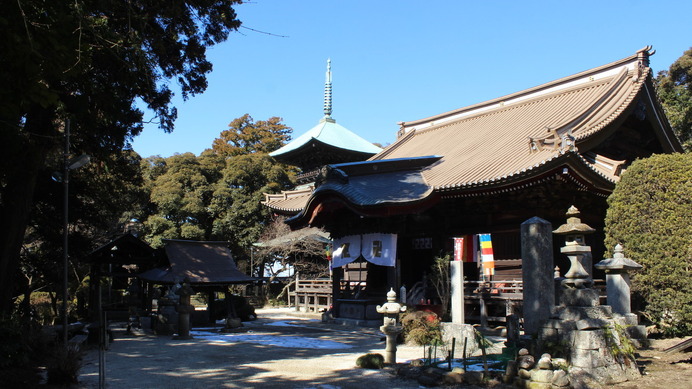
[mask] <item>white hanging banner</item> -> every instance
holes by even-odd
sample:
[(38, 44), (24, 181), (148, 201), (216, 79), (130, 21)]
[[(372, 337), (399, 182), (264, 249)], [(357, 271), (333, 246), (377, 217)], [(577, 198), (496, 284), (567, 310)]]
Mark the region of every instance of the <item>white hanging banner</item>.
[(375, 234), (367, 234), (363, 235), (362, 246), (361, 252), (363, 256), (367, 261), (377, 265), (384, 266), (394, 267), (396, 262), (396, 252), (397, 234), (383, 234), (377, 233)]
[(361, 254), (361, 235), (352, 235), (350, 236), (346, 236), (338, 239), (334, 239), (333, 244), (334, 249), (332, 256), (331, 267), (334, 268), (341, 267), (356, 260)]

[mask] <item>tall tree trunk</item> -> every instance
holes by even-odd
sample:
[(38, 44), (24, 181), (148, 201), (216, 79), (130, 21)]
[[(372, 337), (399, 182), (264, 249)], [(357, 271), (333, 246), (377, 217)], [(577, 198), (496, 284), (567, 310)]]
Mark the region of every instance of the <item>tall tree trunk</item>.
[(25, 233), (30, 217), (37, 178), (40, 171), (44, 166), (47, 153), (56, 143), (52, 136), (53, 127), (50, 113), (38, 107), (32, 115), (27, 115), (25, 124), (22, 130), (18, 130), (13, 138), (14, 142), (0, 146), (5, 164), (3, 168), (6, 180), (0, 192), (0, 275), (0, 315), (7, 314), (12, 311), (15, 294), (15, 279), (17, 275), (21, 249)]

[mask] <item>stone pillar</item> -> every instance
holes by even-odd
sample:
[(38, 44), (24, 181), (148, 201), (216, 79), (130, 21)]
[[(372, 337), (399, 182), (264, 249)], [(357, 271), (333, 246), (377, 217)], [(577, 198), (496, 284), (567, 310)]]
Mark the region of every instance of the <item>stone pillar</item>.
[(554, 283), (553, 278), (554, 270), (552, 228), (550, 222), (535, 216), (521, 224), (521, 232), (522, 262), (524, 332), (528, 335), (537, 333), (543, 323), (549, 319), (551, 313), (551, 309), (555, 304)]
[(459, 324), (463, 324), (465, 321), (464, 287), (463, 282), (464, 278), (463, 263), (462, 261), (450, 261), (451, 303), (451, 309), (452, 323)]

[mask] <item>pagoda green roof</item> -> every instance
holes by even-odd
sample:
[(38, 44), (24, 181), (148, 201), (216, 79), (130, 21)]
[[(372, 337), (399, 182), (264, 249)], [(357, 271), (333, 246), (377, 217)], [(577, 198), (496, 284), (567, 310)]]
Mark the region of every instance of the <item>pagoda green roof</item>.
[(284, 155), (300, 149), (315, 140), (325, 144), (336, 148), (374, 155), (382, 150), (381, 148), (368, 141), (342, 126), (337, 123), (332, 117), (327, 116), (321, 120), (317, 125), (278, 150), (270, 153), (271, 157), (280, 157)]

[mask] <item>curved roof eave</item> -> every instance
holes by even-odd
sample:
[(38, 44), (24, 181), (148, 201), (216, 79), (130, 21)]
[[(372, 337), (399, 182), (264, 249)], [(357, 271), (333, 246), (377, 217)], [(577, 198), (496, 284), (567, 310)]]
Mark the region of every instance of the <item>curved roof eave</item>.
[[(513, 191), (529, 185), (544, 181), (546, 177), (558, 174), (568, 177), (576, 184), (584, 190), (594, 190), (596, 195), (608, 195), (614, 188), (616, 181), (598, 170), (576, 150), (564, 151), (559, 152), (543, 162), (506, 176), (499, 177), (495, 179), (461, 185), (430, 188), (424, 195), (402, 201), (383, 201), (372, 203), (365, 203), (356, 201), (337, 185), (332, 185), (318, 188), (308, 200), (304, 208), (294, 216), (286, 220), (288, 224), (301, 224), (311, 217), (318, 206), (330, 202), (335, 202), (359, 215), (367, 216), (388, 215), (397, 213), (396, 209), (409, 211), (418, 206), (424, 207), (440, 196), (446, 197), (453, 196), (475, 196), (485, 193)], [(389, 212), (382, 212), (383, 208), (388, 208)]]
[(332, 118), (324, 118), (314, 127), (302, 135), (277, 150), (273, 151), (269, 155), (276, 158), (303, 148), (313, 140), (337, 148), (357, 152), (371, 154), (376, 154), (382, 150), (378, 147), (337, 123)]
[(424, 197), (403, 202), (382, 202), (375, 204), (359, 204), (351, 201), (338, 190), (329, 189), (315, 195), (309, 199), (305, 206), (300, 212), (284, 221), (291, 226), (310, 225), (311, 219), (315, 218), (315, 214), (322, 211), (318, 207), (325, 204), (339, 204), (338, 208), (346, 208), (350, 210), (354, 213), (361, 216), (389, 216), (397, 214), (402, 214), (410, 212), (411, 208), (417, 206), (426, 207), (434, 203), (438, 199), (437, 192), (432, 190)]
[(604, 174), (596, 168), (576, 150), (561, 151), (536, 164), (509, 174), (481, 181), (435, 187), (435, 191), (446, 194), (453, 192), (457, 194), (486, 192), (499, 190), (508, 191), (514, 190), (546, 174), (565, 168), (571, 169), (571, 174), (578, 173), (579, 179), (592, 184), (584, 186), (591, 186), (601, 191), (612, 191), (617, 180)]
[[(343, 152), (362, 156), (362, 159), (367, 159), (378, 153), (380, 151), (370, 152), (360, 151), (341, 147), (328, 143), (322, 141), (316, 138), (310, 138), (309, 140), (297, 147), (275, 155), (269, 154), (278, 160), (289, 160), (302, 154), (312, 152), (317, 147), (323, 148), (332, 151), (343, 151)], [(276, 151), (282, 150), (280, 149)]]

